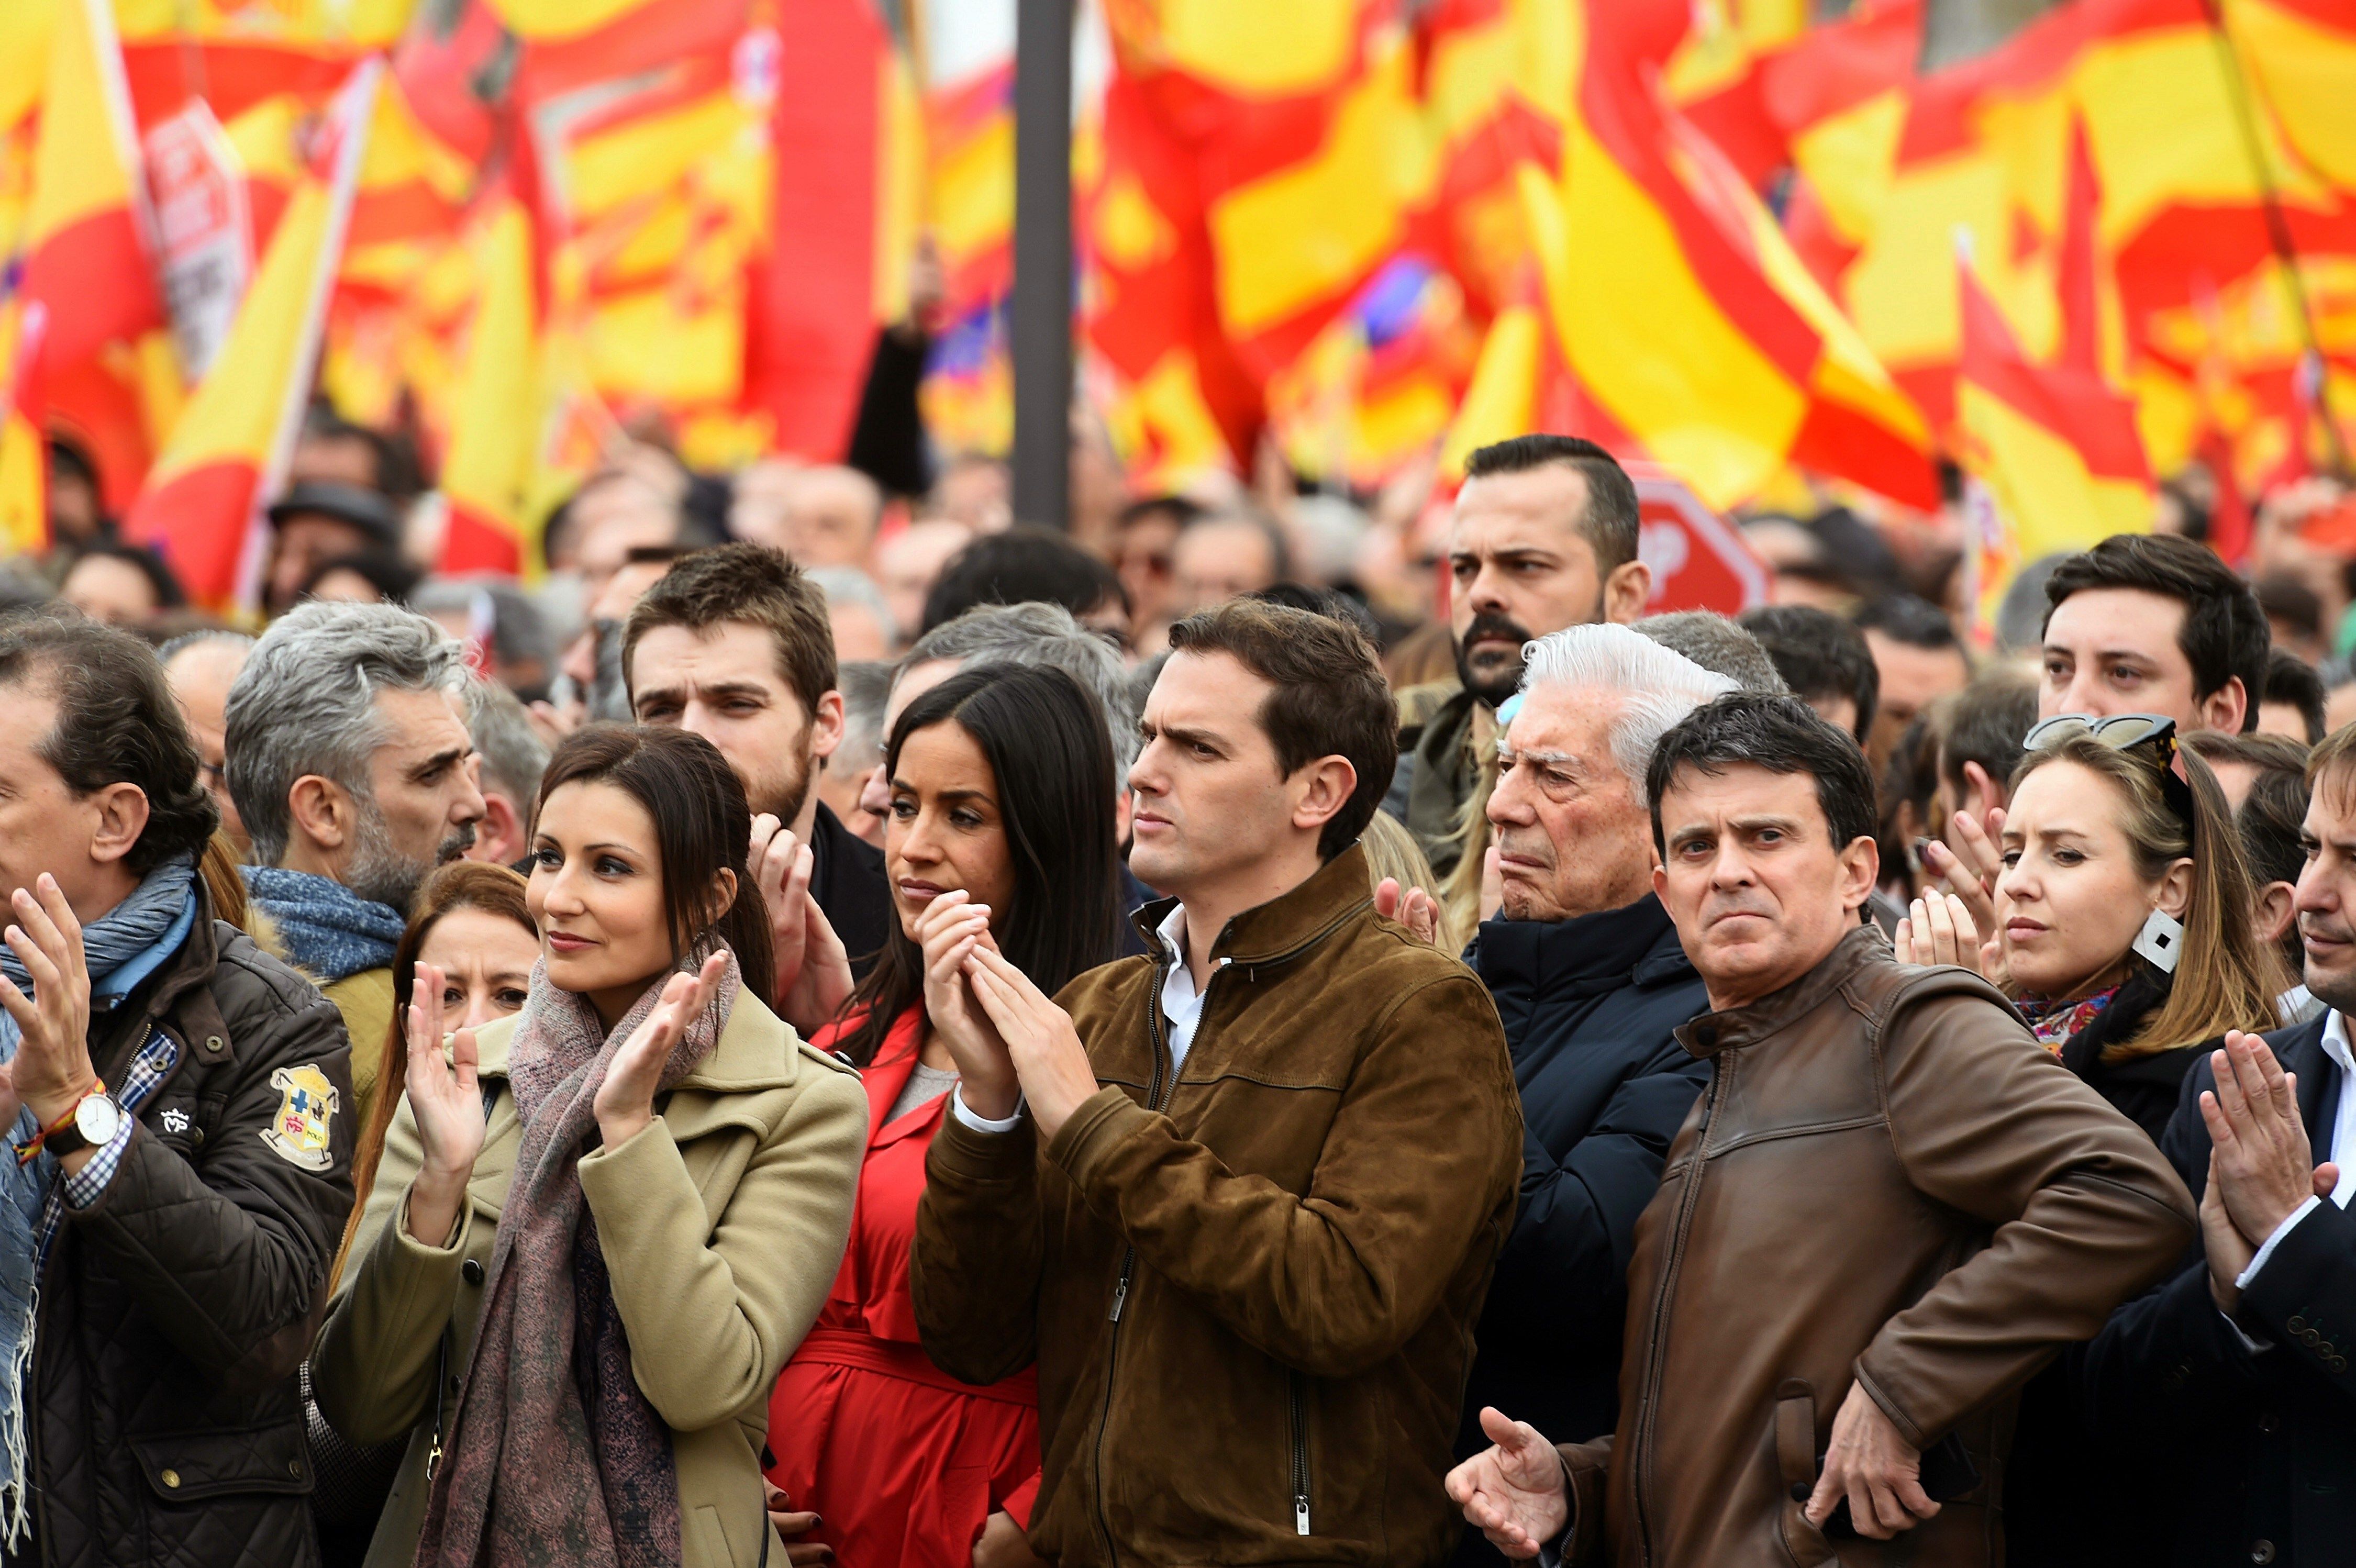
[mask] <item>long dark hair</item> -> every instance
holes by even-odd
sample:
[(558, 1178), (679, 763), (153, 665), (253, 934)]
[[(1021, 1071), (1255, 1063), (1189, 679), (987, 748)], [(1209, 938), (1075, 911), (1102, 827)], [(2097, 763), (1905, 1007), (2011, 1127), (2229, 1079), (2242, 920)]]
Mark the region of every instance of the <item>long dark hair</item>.
[(539, 936), (526, 903), (526, 879), (507, 866), (461, 860), (439, 867), (425, 879), (412, 900), (409, 921), (391, 961), (394, 998), (371, 1110), (358, 1136), (352, 1164), (354, 1203), (330, 1274), (329, 1290), (332, 1294), (360, 1228), (380, 1160), (386, 1134), (405, 1092), (407, 1057), (406, 1011), (412, 998), (415, 968), (419, 953), (435, 926), (446, 915), (458, 909), (474, 909), (512, 920), (537, 941)]
[[(1050, 995), (1080, 972), (1115, 958), (1120, 950), (1120, 910), (1113, 762), (1103, 712), (1078, 682), (1059, 669), (987, 665), (961, 671), (912, 701), (893, 728), (886, 753), (886, 778), (895, 773), (907, 737), (937, 724), (955, 723), (975, 741), (992, 769), (1014, 877), (1007, 908), (993, 911), (995, 940), (1009, 961)], [(899, 1015), (923, 998), (923, 951), (894, 919), (877, 961), (848, 1004), (866, 1014), (836, 1047), (856, 1066), (868, 1067)]]
[[(562, 741), (549, 760), (533, 810), (533, 833), (550, 796), (563, 784), (590, 781), (610, 785), (633, 797), (654, 824), (674, 965), (710, 934), (724, 939), (742, 966), (744, 986), (767, 1006), (773, 1003), (774, 962), (763, 899), (746, 868), (751, 817), (743, 785), (718, 749), (701, 736), (680, 729), (600, 723), (584, 726)], [(723, 868), (734, 874), (735, 892), (731, 907), (709, 925), (699, 924), (715, 873)]]

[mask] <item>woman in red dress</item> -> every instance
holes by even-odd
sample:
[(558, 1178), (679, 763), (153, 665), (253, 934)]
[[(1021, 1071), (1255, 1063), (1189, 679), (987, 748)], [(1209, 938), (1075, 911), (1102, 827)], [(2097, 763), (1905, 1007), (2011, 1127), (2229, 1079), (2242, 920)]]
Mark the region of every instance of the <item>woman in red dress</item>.
[[(1022, 1537), (1040, 1466), (1033, 1371), (979, 1389), (935, 1369), (921, 1349), (910, 1296), (909, 1260), (930, 1139), (952, 1109), (953, 1058), (936, 1036), (936, 1019), (971, 1028), (958, 966), (977, 943), (991, 943), (1047, 993), (1119, 952), (1114, 771), (1108, 738), (1098, 703), (1062, 671), (996, 666), (963, 671), (915, 700), (893, 727), (886, 761), (891, 797), (884, 847), (899, 923), (841, 1018), (812, 1039), (862, 1068), (871, 1126), (848, 1251), (819, 1323), (783, 1370), (772, 1399), (770, 1478), (813, 1524), (796, 1545), (798, 1562), (823, 1542), (843, 1568), (957, 1568), (1031, 1561)], [(841, 945), (819, 937), (805, 961), (841, 965)]]

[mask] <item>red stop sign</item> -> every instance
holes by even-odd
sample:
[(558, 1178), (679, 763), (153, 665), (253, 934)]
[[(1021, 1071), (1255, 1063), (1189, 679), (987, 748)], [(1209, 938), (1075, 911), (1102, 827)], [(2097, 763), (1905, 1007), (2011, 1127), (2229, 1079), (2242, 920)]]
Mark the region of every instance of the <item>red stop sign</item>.
[(1652, 591), (1645, 613), (1703, 608), (1730, 615), (1768, 602), (1769, 573), (1749, 548), (1735, 526), (1704, 504), (1682, 480), (1655, 465), (1633, 461), (1626, 465), (1638, 494), (1640, 519), (1640, 557), (1652, 568)]

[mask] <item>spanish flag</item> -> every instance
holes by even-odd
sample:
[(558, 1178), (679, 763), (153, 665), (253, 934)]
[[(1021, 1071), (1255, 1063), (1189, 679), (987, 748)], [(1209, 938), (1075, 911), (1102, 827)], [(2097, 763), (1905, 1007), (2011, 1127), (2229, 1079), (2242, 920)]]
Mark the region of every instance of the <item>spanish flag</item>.
[(125, 522), (130, 538), (161, 546), (194, 601), (211, 607), (252, 609), (257, 602), (266, 535), (262, 509), (282, 483), (307, 400), (382, 72), (380, 59), (363, 60), (338, 98), (333, 126), (330, 173), (307, 177), (290, 200), (220, 355), (175, 427)]
[(451, 435), (440, 480), (450, 510), (439, 565), (444, 572), (520, 572), (523, 524), (539, 435), (534, 268), (530, 220), (519, 200), (499, 192), (474, 242), (478, 293), (452, 404)]

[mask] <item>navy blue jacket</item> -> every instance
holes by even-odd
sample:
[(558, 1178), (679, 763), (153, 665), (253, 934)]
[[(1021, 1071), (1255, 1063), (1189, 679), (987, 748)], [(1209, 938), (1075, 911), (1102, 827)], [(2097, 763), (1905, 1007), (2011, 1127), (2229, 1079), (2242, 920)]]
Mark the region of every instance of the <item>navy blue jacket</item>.
[[(2174, 1279), (2119, 1310), (2097, 1338), (2075, 1358), (2079, 1390), (2109, 1474), (2083, 1477), (2112, 1490), (2115, 1533), (2107, 1561), (2149, 1568), (2252, 1563), (2284, 1568), (2349, 1568), (2356, 1563), (2356, 1219), (2327, 1199), (2285, 1237), (2240, 1303), (2239, 1323), (2267, 1348), (2253, 1354), (2211, 1302), (2205, 1263), (2196, 1255)], [(2286, 1069), (2296, 1073), (2301, 1114), (2320, 1160), (2356, 1161), (2356, 1150), (2329, 1149), (2340, 1095), (2352, 1090), (2320, 1045), (2326, 1015), (2265, 1036)], [(2196, 1198), (2205, 1187), (2211, 1144), (2198, 1100), (2214, 1082), (2206, 1058), (2190, 1074), (2161, 1146)]]
[[(1672, 1031), (1708, 1009), (1704, 988), (1659, 900), (1649, 895), (1633, 906), (1555, 923), (1489, 920), (1465, 955), (1493, 995), (1504, 1026), (1524, 1105), (1525, 1155), (1517, 1219), (1501, 1254), (1479, 1326), (1458, 1453), (1467, 1455), (1487, 1444), (1477, 1427), (1480, 1406), (1489, 1402), (1558, 1442), (1585, 1441), (1613, 1430), (1625, 1307), (1625, 1279), (1637, 1219), (1658, 1188), (1666, 1152), (1708, 1079), (1709, 1066), (1679, 1046)], [(1462, 1561), (1500, 1561), (1474, 1536)]]

